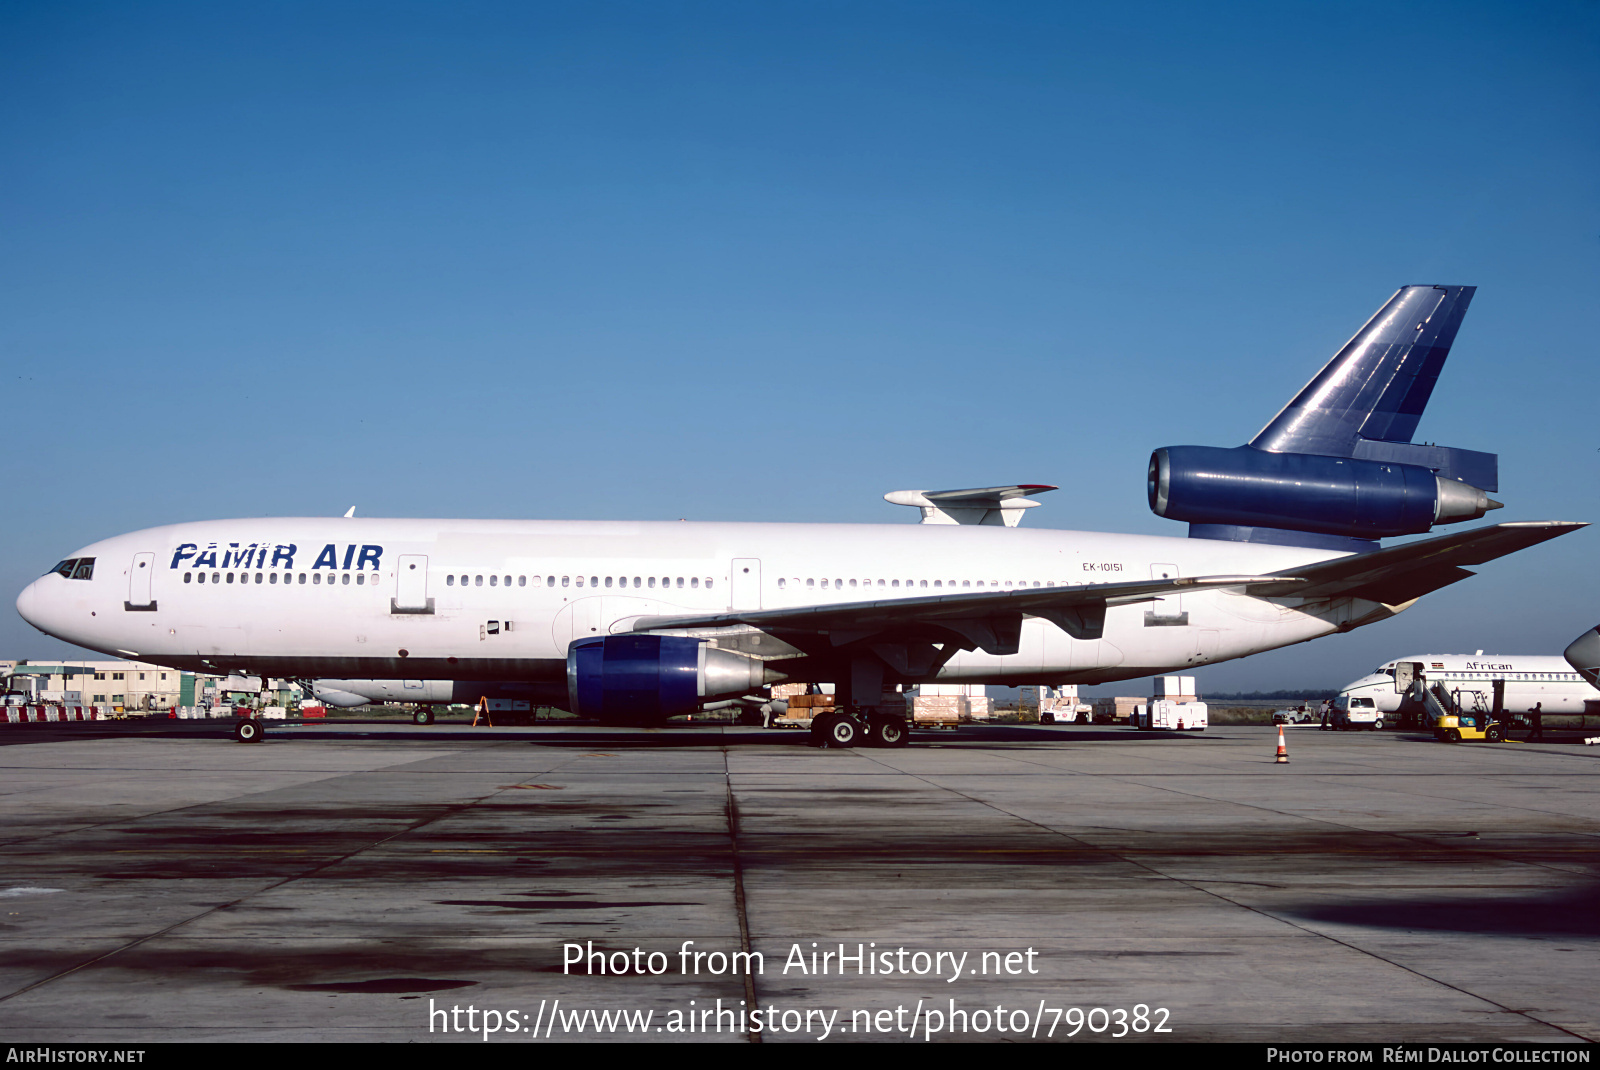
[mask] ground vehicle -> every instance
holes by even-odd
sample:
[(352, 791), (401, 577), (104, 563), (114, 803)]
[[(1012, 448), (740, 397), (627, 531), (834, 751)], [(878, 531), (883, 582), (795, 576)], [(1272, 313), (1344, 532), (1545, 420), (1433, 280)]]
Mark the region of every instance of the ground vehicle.
[(1342, 694), (1335, 698), (1328, 720), (1328, 727), (1334, 730), (1383, 729), (1383, 718), (1372, 698)]
[(1321, 712), (1303, 705), (1273, 711), (1272, 724), (1302, 724), (1319, 723), (1321, 719)]
[(1439, 718), (1435, 730), (1435, 737), (1442, 741), (1457, 742), (1468, 740), (1482, 740), (1490, 742), (1501, 742), (1505, 737), (1506, 724), (1495, 719), (1492, 714), (1480, 711), (1446, 715)]

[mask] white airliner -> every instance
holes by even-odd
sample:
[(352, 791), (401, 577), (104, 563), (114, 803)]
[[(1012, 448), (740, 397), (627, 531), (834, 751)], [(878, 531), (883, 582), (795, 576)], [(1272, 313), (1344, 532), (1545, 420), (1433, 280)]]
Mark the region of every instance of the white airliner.
[(1430, 686), (1441, 684), (1467, 709), (1492, 709), (1494, 680), (1504, 680), (1503, 709), (1513, 712), (1528, 711), (1541, 704), (1543, 713), (1584, 713), (1588, 702), (1600, 702), (1600, 692), (1561, 657), (1532, 655), (1485, 655), (1481, 651), (1475, 654), (1421, 654), (1408, 656), (1380, 665), (1374, 672), (1342, 687), (1339, 693), (1372, 700), (1376, 710), (1386, 713), (1398, 712), (1406, 696), (1396, 688), (1396, 667), (1410, 663), (1416, 676), (1424, 676)]
[(1485, 515), (1497, 480), (1494, 455), (1409, 442), (1473, 292), (1469, 287), (1407, 286), (1397, 292), (1250, 444), (1232, 449), (1170, 446), (1151, 456), (1148, 493), (1155, 513), (1191, 523), (1188, 538), (1015, 528), (1038, 485), (959, 491), (897, 491), (887, 498), (923, 510), (920, 525), (881, 525), (298, 518), (222, 520), (149, 529), (83, 546), (19, 595), (18, 611), (40, 630), (84, 647), (195, 671), (300, 678), (390, 680), (524, 698), (613, 722), (648, 722), (757, 692), (777, 680), (835, 682), (839, 706), (813, 729), (837, 744), (904, 742), (904, 718), (872, 708), (888, 682), (1099, 683), (1191, 669), (1382, 621), (1480, 564), (1584, 526), (1561, 522), (1507, 523), (1380, 549), (1378, 540)]

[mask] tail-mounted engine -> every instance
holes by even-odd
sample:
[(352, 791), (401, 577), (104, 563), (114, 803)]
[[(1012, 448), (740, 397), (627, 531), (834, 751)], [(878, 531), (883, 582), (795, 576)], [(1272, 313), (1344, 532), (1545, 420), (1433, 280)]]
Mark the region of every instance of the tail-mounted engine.
[(1411, 442), (1475, 290), (1471, 286), (1403, 286), (1247, 445), (1232, 449), (1180, 445), (1155, 451), (1149, 466), (1149, 503), (1156, 515), (1190, 523), (1190, 537), (1312, 546), (1360, 552), (1373, 549), (1380, 538), (1426, 532), (1434, 525), (1476, 519), (1501, 506), (1487, 497), (1498, 489), (1498, 462), (1494, 454)]
[(768, 669), (762, 661), (713, 647), (704, 639), (668, 635), (626, 634), (582, 639), (570, 644), (567, 660), (569, 708), (575, 714), (610, 721), (647, 722), (696, 711), (708, 702), (742, 696), (784, 677)]
[(1370, 540), (1426, 532), (1434, 525), (1477, 519), (1501, 505), (1480, 488), (1438, 475), (1428, 468), (1407, 464), (1291, 453), (1272, 453), (1245, 446), (1229, 449), (1198, 446), (1174, 446), (1154, 451), (1150, 461), (1148, 483), (1149, 507), (1159, 516), (1198, 525), (1226, 525), (1294, 530)]

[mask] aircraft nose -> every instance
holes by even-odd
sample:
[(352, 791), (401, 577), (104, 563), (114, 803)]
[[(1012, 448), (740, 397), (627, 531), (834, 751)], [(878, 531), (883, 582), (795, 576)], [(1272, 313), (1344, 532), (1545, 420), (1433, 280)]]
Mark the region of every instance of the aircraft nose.
[(38, 581), (36, 580), (23, 589), (17, 598), (16, 605), (19, 615), (31, 625), (38, 628), (39, 624), (37, 618), (38, 609), (37, 604), (39, 596), (37, 589)]
[(1592, 628), (1570, 644), (1563, 653), (1568, 663), (1593, 685), (1600, 676), (1600, 628)]
[(30, 583), (17, 597), (16, 604), (19, 615), (37, 630), (57, 638), (67, 638), (61, 635), (59, 613), (52, 613), (54, 607), (50, 591), (46, 589), (45, 582), (53, 577), (46, 577)]

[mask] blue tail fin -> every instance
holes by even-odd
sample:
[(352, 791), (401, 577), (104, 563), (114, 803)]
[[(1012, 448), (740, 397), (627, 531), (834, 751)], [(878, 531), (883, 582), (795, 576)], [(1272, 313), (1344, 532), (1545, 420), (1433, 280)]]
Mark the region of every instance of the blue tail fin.
[(1378, 539), (1425, 532), (1435, 525), (1475, 519), (1501, 506), (1487, 496), (1499, 488), (1496, 455), (1411, 442), (1476, 287), (1415, 285), (1400, 288), (1249, 444), (1232, 450), (1190, 446), (1167, 447), (1152, 454), (1149, 480), (1150, 508), (1162, 517), (1189, 522), (1191, 537), (1276, 543), (1355, 551), (1374, 549)]
[(1476, 288), (1414, 285), (1401, 288), (1249, 444), (1256, 448), (1273, 452), (1308, 453), (1329, 456), (1354, 456), (1359, 439), (1410, 443)]

